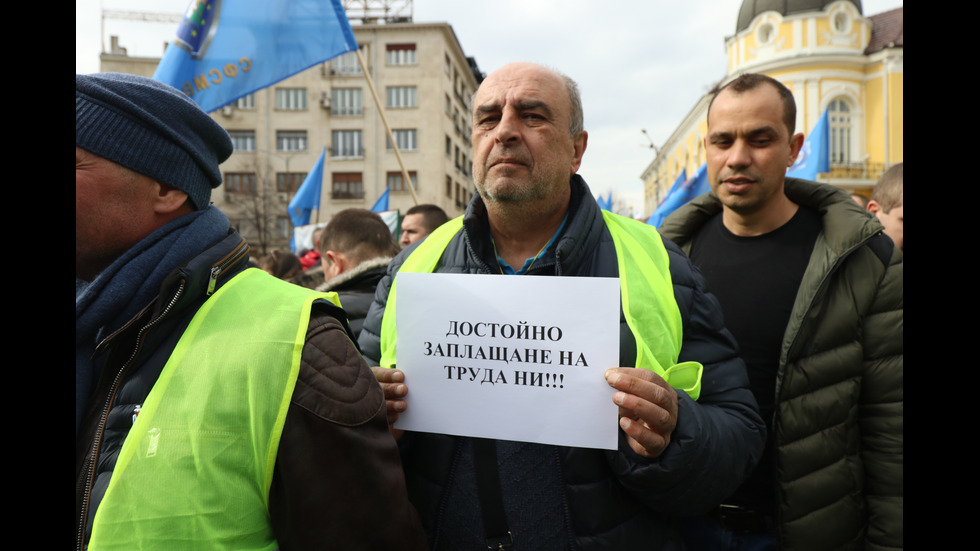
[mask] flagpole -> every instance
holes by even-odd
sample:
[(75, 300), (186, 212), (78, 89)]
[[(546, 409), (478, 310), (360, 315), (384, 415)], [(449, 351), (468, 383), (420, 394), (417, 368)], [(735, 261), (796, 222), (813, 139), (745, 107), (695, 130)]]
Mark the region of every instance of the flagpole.
[(380, 100), (360, 49), (355, 50), (359, 62), (380, 115), (388, 137), (394, 151), (402, 172), (403, 180), (407, 185), (415, 205), (419, 204), (418, 198), (408, 172), (406, 168), (383, 109), (381, 105)]

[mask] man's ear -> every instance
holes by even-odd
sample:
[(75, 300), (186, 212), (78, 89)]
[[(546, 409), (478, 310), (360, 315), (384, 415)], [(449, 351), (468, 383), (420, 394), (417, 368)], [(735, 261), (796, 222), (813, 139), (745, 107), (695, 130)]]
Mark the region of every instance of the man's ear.
[(154, 212), (159, 215), (185, 214), (194, 210), (194, 206), (186, 192), (177, 189), (169, 185), (154, 181), (153, 182), (155, 186), (154, 205)]
[(321, 260), (324, 270), (325, 281), (341, 274), (349, 269), (348, 263), (346, 257), (341, 253), (331, 250), (327, 250), (321, 254)]
[(583, 131), (572, 137), (573, 143), (572, 173), (576, 173), (580, 167), (584, 153), (587, 147), (588, 135), (587, 131)]
[(866, 210), (871, 213), (876, 215), (882, 210), (880, 204), (874, 200), (870, 200), (866, 206)]
[(804, 142), (804, 133), (797, 133), (791, 138), (790, 142), (791, 152), (789, 161), (787, 167), (791, 166), (795, 163)]

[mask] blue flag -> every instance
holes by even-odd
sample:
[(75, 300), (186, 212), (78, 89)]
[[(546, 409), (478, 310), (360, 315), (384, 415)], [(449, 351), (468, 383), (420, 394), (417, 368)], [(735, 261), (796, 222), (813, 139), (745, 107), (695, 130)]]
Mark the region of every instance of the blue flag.
[(271, 85), (317, 64), (358, 48), (340, 0), (192, 0), (173, 40), (169, 45), (153, 77), (184, 91), (206, 112), (211, 112), (243, 96)]
[(795, 162), (788, 170), (785, 176), (809, 180), (816, 180), (817, 174), (829, 172), (829, 131), (828, 112), (825, 111), (805, 141)]
[(708, 182), (706, 163), (700, 166), (693, 178), (686, 180), (686, 169), (684, 169), (661, 203), (647, 221), (648, 224), (658, 228), (668, 216), (678, 208), (696, 197), (710, 190), (710, 186)]
[(312, 170), (307, 176), (294, 197), (288, 206), (288, 213), (294, 226), (302, 226), (310, 223), (310, 217), (313, 209), (319, 210), (322, 184), (323, 171), (325, 156), (325, 147)]
[(612, 207), (612, 192), (610, 191), (605, 198), (601, 194), (597, 200), (598, 205), (602, 210), (611, 211)]
[(377, 200), (370, 210), (373, 212), (380, 213), (389, 210), (389, 191), (387, 186), (385, 190)]

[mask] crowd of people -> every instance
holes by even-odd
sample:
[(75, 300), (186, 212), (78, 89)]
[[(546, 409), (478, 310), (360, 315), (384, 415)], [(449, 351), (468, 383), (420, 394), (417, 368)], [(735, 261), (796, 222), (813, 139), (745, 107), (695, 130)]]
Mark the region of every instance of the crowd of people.
[[(711, 191), (670, 215), (660, 230), (601, 210), (579, 170), (589, 142), (578, 86), (570, 77), (532, 63), (512, 63), (488, 75), (473, 97), (473, 174), (478, 192), (462, 217), (452, 220), (431, 204), (412, 208), (402, 220), (400, 244), (378, 214), (362, 209), (340, 210), (314, 237), (314, 247), (300, 256), (277, 251), (250, 264), (248, 245), (209, 200), (232, 146), (227, 133), (180, 91), (146, 78), (112, 73), (76, 76), (76, 544), (78, 548), (161, 549), (658, 549), (902, 549), (903, 539), (903, 165), (887, 170), (865, 207), (841, 188), (784, 177), (802, 147), (793, 95), (778, 81), (764, 75), (743, 74), (717, 90), (708, 109), (705, 147)], [(603, 450), (398, 430), (391, 425), (412, 406), (413, 366), (396, 359), (399, 323), (427, 321), (395, 314), (397, 275), (411, 272), (618, 278), (621, 292), (619, 362), (602, 372), (618, 416), (618, 449)], [(667, 370), (681, 364), (697, 366), (696, 390), (667, 381)]]

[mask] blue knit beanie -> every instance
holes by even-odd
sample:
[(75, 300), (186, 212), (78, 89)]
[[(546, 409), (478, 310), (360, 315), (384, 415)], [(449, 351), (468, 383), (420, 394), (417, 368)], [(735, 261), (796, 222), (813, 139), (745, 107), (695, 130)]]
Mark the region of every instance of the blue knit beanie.
[(76, 146), (80, 148), (187, 193), (197, 209), (206, 208), (210, 204), (211, 189), (221, 184), (221, 176), (218, 165), (229, 157), (232, 151), (232, 144), (227, 132), (184, 93), (174, 88), (149, 78), (119, 73), (102, 73), (90, 75), (76, 75)]

